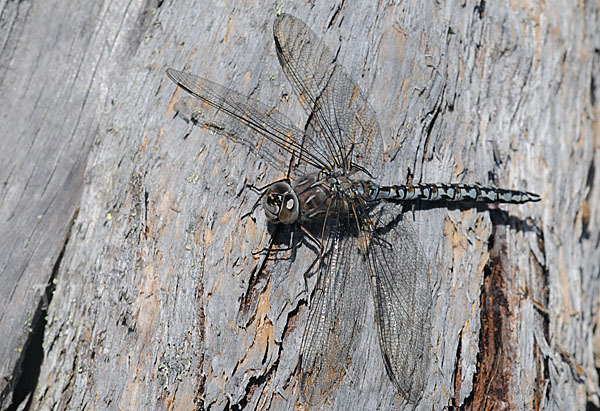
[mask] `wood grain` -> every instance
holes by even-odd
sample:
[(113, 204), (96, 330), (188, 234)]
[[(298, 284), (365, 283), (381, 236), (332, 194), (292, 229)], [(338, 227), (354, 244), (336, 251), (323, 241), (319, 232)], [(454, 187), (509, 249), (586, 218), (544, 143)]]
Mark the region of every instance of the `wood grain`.
[[(2, 15), (0, 73), (1, 157), (0, 224), (3, 309), (0, 313), (0, 409), (10, 407), (36, 318), (47, 317), (39, 375), (31, 401), (31, 409), (229, 409), (300, 409), (296, 363), (308, 308), (303, 277), (316, 252), (305, 244), (278, 264), (251, 253), (290, 233), (270, 225), (259, 211), (254, 219), (241, 219), (258, 197), (245, 184), (264, 185), (282, 176), (246, 149), (175, 115), (187, 98), (164, 75), (169, 66), (200, 75), (276, 107), (301, 127), (306, 118), (276, 60), (271, 27), (277, 11), (299, 16), (327, 43), (360, 86), (378, 114), (387, 151), (383, 183), (426, 182), (477, 183), (540, 193), (542, 202), (486, 208), (418, 206), (408, 212), (435, 273), (431, 378), (418, 408), (437, 409), (452, 405), (475, 409), (553, 408), (583, 409), (589, 401), (598, 405), (598, 377), (594, 361), (600, 272), (599, 181), (594, 170), (599, 161), (600, 131), (597, 84), (600, 64), (597, 3), (478, 2), (290, 3), (207, 4), (195, 1), (149, 3), (0, 3)], [(384, 370), (374, 324), (368, 321), (345, 379), (328, 395), (327, 409), (394, 409), (403, 406)], [(47, 314), (35, 283), (45, 290), (49, 282), (56, 284)]]

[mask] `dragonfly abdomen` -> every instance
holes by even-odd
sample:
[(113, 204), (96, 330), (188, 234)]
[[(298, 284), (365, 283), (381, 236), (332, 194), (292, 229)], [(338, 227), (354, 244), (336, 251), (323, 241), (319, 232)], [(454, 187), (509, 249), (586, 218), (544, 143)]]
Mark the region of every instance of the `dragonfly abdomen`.
[(428, 184), (402, 185), (380, 186), (376, 199), (401, 200), (408, 201), (415, 200), (438, 201), (467, 201), (491, 203), (507, 203), (520, 204), (532, 201), (535, 202), (540, 200), (539, 195), (529, 192), (490, 187), (485, 187), (474, 184), (456, 184), (430, 183)]

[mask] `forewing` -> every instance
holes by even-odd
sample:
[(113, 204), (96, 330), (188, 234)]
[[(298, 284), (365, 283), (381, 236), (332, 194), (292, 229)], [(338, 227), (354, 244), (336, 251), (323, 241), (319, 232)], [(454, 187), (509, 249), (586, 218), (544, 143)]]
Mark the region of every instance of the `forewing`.
[(282, 14), (276, 18), (273, 27), (277, 53), (284, 72), (295, 87), (300, 101), (310, 115), (307, 132), (313, 139), (319, 152), (328, 153), (333, 159), (336, 166), (350, 166), (350, 161), (367, 168), (375, 178), (380, 174), (383, 161), (383, 144), (379, 125), (374, 111), (356, 84), (349, 76), (341, 65), (336, 63), (336, 57), (310, 29), (301, 21), (287, 14)]
[[(287, 162), (284, 153), (294, 154), (296, 161), (317, 169), (326, 168), (329, 164), (329, 159), (317, 152), (306, 152), (303, 148), (304, 144), (309, 148), (312, 142), (310, 137), (305, 136), (303, 132), (293, 126), (291, 120), (276, 110), (254, 99), (243, 95), (211, 81), (197, 76), (170, 68), (167, 72), (168, 77), (190, 94), (203, 102), (238, 121), (243, 127), (231, 127), (223, 128), (209, 120), (204, 121), (204, 125), (212, 130), (224, 135), (233, 141), (245, 145), (270, 164), (283, 171), (287, 171), (285, 166)], [(297, 171), (303, 174), (309, 172), (306, 168)]]
[(412, 226), (404, 216), (393, 216), (384, 212), (382, 207), (371, 223), (363, 225), (367, 246), (367, 269), (371, 279), (372, 292), (375, 305), (375, 313), (380, 344), (387, 373), (403, 397), (413, 403), (421, 399), (428, 377), (430, 354), (430, 336), (431, 332), (430, 317), (432, 294), (430, 287), (431, 269)]
[(369, 294), (369, 282), (364, 272), (363, 258), (357, 241), (356, 224), (349, 225), (347, 220), (332, 211), (327, 219), (327, 229), (331, 232), (324, 234), (326, 253), (320, 263), (316, 288), (312, 298), (309, 316), (302, 342), (300, 362), (302, 396), (310, 404), (317, 404), (325, 398), (336, 383), (341, 382), (350, 361), (351, 353), (355, 350), (358, 337), (364, 323), (366, 308), (366, 299)]

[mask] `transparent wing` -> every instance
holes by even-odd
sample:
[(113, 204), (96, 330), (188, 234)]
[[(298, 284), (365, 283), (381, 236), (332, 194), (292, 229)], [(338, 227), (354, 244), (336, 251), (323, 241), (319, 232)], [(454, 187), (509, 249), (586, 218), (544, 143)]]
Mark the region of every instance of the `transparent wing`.
[(326, 253), (320, 263), (316, 288), (312, 298), (309, 316), (302, 342), (300, 361), (302, 398), (312, 405), (320, 403), (327, 395), (331, 388), (343, 379), (363, 326), (369, 292), (369, 281), (365, 275), (362, 253), (358, 245), (356, 224), (352, 227), (348, 225), (348, 220), (338, 213), (333, 212), (328, 215), (326, 229), (330, 231), (323, 236)]
[[(256, 154), (282, 171), (287, 171), (284, 165), (288, 162), (283, 153), (291, 153), (300, 164), (309, 165), (317, 169), (323, 169), (330, 168), (330, 161), (328, 153), (322, 153), (317, 150), (312, 149), (308, 153), (304, 148), (314, 145), (312, 138), (293, 126), (291, 121), (286, 116), (258, 101), (243, 95), (218, 84), (197, 76), (169, 68), (167, 72), (168, 77), (190, 94), (203, 102), (235, 119), (249, 130), (233, 127), (221, 133), (236, 143), (240, 143), (248, 147)], [(300, 167), (296, 170), (301, 173), (309, 171)], [(210, 122), (206, 122), (205, 126), (211, 126)]]
[(325, 254), (319, 268), (318, 279), (301, 348), (301, 385), (304, 398), (311, 404), (319, 403), (334, 385), (343, 378), (365, 320), (366, 298), (370, 290), (375, 304), (375, 317), (383, 360), (388, 376), (405, 399), (413, 403), (421, 398), (426, 384), (430, 361), (430, 313), (432, 300), (430, 285), (431, 269), (412, 226), (406, 219), (386, 212), (382, 204), (370, 217), (368, 210), (359, 202), (345, 199), (354, 211), (354, 216), (343, 215), (339, 204), (332, 207), (333, 211), (327, 216)]
[(362, 221), (362, 231), (365, 235), (367, 271), (371, 279), (372, 293), (375, 305), (375, 316), (383, 359), (388, 375), (404, 398), (411, 402), (415, 402), (421, 398), (428, 378), (427, 373), (429, 369), (431, 328), (430, 315), (432, 296), (430, 285), (431, 271), (430, 265), (425, 257), (413, 228), (406, 218), (389, 214), (382, 207), (374, 216), (373, 222)]
[(336, 166), (350, 168), (352, 162), (367, 168), (373, 177), (380, 175), (383, 162), (383, 144), (376, 114), (356, 84), (349, 76), (343, 67), (336, 63), (336, 57), (303, 22), (287, 14), (282, 14), (275, 19), (273, 30), (279, 60), (285, 73), (294, 86), (300, 101), (310, 115), (307, 132), (318, 146), (320, 152), (329, 152)]

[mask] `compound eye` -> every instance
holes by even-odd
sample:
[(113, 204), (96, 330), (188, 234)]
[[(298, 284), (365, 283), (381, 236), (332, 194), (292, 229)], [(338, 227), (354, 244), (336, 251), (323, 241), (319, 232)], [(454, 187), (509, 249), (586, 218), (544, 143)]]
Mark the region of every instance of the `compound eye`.
[(282, 181), (274, 183), (268, 188), (268, 193), (284, 196), (283, 195), (290, 193), (292, 190), (291, 186), (287, 183)]
[(281, 207), (279, 214), (279, 219), (282, 223), (287, 224), (293, 224), (298, 219), (299, 215), (299, 202), (297, 197), (293, 191), (283, 196)]
[(276, 223), (279, 223), (279, 214), (282, 207), (282, 203), (283, 199), (281, 195), (268, 191), (263, 198), (263, 207), (265, 214), (269, 221)]

